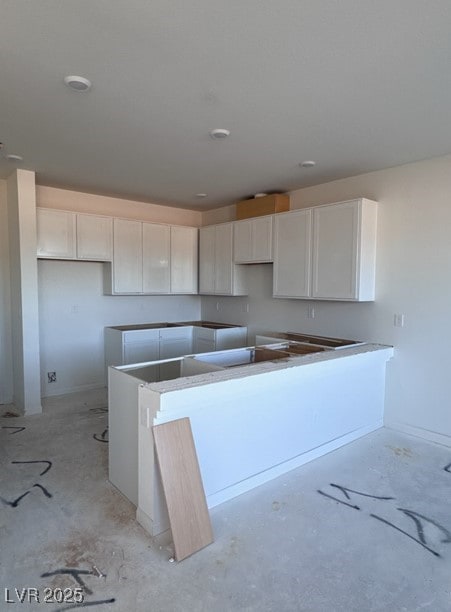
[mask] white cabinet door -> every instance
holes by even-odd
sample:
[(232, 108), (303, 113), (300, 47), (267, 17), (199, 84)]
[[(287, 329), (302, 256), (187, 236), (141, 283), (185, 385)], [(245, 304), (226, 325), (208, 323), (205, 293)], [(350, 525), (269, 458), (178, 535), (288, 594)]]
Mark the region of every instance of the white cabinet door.
[(234, 261), (237, 263), (249, 263), (253, 261), (252, 236), (252, 220), (242, 220), (234, 222), (234, 244), (233, 248), (234, 254)]
[(216, 294), (232, 295), (233, 291), (233, 263), (232, 259), (233, 239), (233, 223), (225, 223), (216, 226), (215, 237), (215, 258), (214, 256), (215, 270), (214, 289)]
[(313, 209), (314, 220), (313, 251), (313, 270), (312, 297), (322, 299), (370, 301), (375, 299), (376, 242), (377, 226), (377, 203), (366, 199), (358, 199), (319, 207)]
[(273, 216), (263, 216), (265, 217), (256, 218), (234, 222), (234, 262), (242, 264), (247, 263), (263, 263), (272, 261), (272, 240)]
[(113, 225), (111, 217), (105, 217), (86, 214), (77, 214), (77, 258), (80, 259), (106, 261), (112, 261), (113, 245)]
[(216, 333), (214, 329), (203, 327), (195, 326), (193, 329), (193, 353), (199, 353), (206, 352), (215, 351), (216, 347)]
[(132, 364), (150, 361), (154, 361), (159, 359), (159, 341), (146, 341), (144, 342), (132, 342), (124, 344), (124, 364)]
[(143, 223), (143, 293), (170, 293), (170, 226), (157, 224)]
[(37, 208), (37, 256), (43, 258), (72, 259), (76, 259), (76, 230), (75, 213), (64, 211)]
[(206, 294), (215, 294), (215, 230), (216, 226), (208, 226), (200, 229), (199, 234), (199, 293)]
[(199, 240), (199, 294), (246, 295), (245, 266), (235, 265), (233, 261), (233, 222), (200, 228)]
[(198, 294), (198, 229), (191, 227), (187, 227), (171, 226), (171, 278), (170, 287), (171, 293), (180, 294)]
[(273, 216), (267, 216), (253, 219), (252, 228), (252, 247), (253, 251), (252, 254), (254, 262), (273, 262), (273, 241), (272, 237), (273, 231)]
[(114, 219), (114, 242), (113, 265), (113, 287), (114, 293), (142, 293), (143, 284), (142, 281), (142, 223), (138, 221), (134, 221)]
[(313, 209), (314, 229), (313, 274), (312, 297), (321, 298), (357, 299), (357, 281), (359, 218), (359, 209), (357, 201), (327, 206), (321, 206)]
[(196, 341), (195, 346), (192, 353), (203, 353), (212, 352), (216, 350), (216, 344), (214, 339), (201, 338), (197, 338)]
[(281, 214), (275, 216), (274, 247), (273, 294), (279, 297), (310, 297), (311, 264), (311, 220), (312, 214), (310, 208)]

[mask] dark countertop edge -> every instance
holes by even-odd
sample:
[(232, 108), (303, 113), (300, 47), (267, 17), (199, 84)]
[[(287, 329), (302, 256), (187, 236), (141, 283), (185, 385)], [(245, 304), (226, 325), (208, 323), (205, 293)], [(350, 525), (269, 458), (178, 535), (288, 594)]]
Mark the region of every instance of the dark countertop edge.
[(120, 331), (128, 331), (174, 327), (192, 326), (201, 327), (215, 326), (218, 329), (237, 328), (246, 327), (242, 325), (220, 323), (209, 321), (200, 320), (198, 321), (168, 322), (152, 323), (112, 326), (106, 326), (106, 329), (112, 329)]

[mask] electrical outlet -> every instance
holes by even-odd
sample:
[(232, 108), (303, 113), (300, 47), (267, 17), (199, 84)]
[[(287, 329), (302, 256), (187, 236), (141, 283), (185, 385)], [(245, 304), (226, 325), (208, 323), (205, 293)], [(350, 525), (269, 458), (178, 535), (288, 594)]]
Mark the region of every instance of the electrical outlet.
[(405, 323), (405, 315), (403, 314), (394, 314), (394, 326), (397, 327), (404, 327)]
[(220, 309), (220, 302), (217, 302), (216, 305), (216, 311), (218, 311), (219, 313)]
[(49, 372), (47, 373), (48, 379), (48, 383), (51, 383), (56, 382), (56, 372)]
[(315, 310), (313, 305), (308, 305), (308, 309), (307, 316), (308, 318), (313, 319), (315, 318)]
[(250, 309), (249, 311), (249, 303), (244, 303), (242, 309), (243, 307), (243, 312), (248, 313), (249, 313)]

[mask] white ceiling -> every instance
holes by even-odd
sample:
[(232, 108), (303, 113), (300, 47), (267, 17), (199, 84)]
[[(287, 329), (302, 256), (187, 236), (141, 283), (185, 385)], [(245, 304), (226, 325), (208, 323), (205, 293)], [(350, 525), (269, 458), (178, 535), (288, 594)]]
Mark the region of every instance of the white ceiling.
[[(451, 152), (451, 0), (29, 0), (0, 0), (0, 139), (5, 145), (3, 152), (23, 155), (22, 167), (37, 171), (37, 182), (197, 209), (215, 208), (263, 191), (284, 191)], [(64, 75), (82, 75), (93, 81), (92, 91), (82, 94), (69, 90), (63, 83)], [(232, 132), (228, 140), (214, 141), (208, 135), (212, 128), (227, 128)], [(16, 165), (1, 158), (0, 177), (6, 177)], [(318, 162), (313, 170), (300, 169), (299, 163), (310, 158)], [(199, 191), (209, 194), (203, 201), (194, 196)]]

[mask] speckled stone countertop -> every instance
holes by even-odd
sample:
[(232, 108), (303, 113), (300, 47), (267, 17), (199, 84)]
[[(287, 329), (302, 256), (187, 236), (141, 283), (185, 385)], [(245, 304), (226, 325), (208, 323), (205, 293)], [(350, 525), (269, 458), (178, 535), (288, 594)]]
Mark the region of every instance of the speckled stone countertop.
[(327, 350), (299, 356), (294, 356), (273, 361), (268, 361), (221, 369), (211, 372), (154, 383), (147, 383), (143, 385), (154, 391), (161, 393), (170, 392), (227, 380), (239, 379), (260, 374), (278, 371), (288, 368), (311, 365), (316, 363), (352, 357), (375, 351), (388, 350), (394, 351), (392, 346), (373, 343), (365, 343), (357, 346), (335, 350)]

